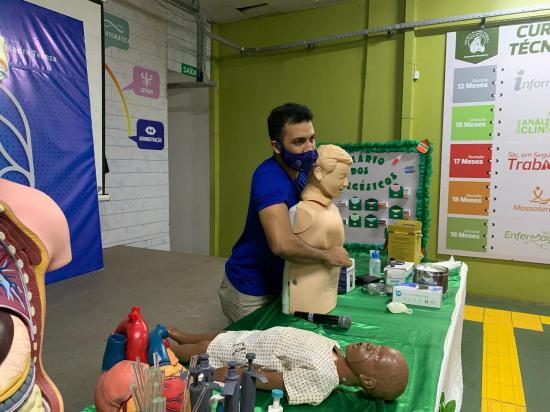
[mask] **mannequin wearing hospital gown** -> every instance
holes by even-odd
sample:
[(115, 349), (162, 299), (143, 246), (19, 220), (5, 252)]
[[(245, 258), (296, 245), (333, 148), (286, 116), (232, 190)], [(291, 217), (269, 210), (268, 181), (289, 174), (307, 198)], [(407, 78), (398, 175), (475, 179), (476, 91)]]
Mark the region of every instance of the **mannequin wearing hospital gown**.
[[(293, 232), (308, 244), (318, 248), (327, 249), (337, 246), (343, 247), (344, 242), (344, 229), (341, 216), (338, 209), (332, 202), (333, 198), (339, 196), (342, 190), (348, 186), (348, 176), (352, 162), (351, 156), (337, 145), (323, 145), (318, 148), (319, 158), (309, 176), (308, 182), (301, 195), (302, 200), (290, 211), (293, 224)], [(329, 313), (336, 305), (337, 291), (340, 271), (340, 267), (330, 267), (320, 264), (303, 264), (286, 262), (284, 276), (283, 294), (288, 293), (289, 313), (299, 311), (321, 313)], [(283, 296), (283, 311), (285, 311), (285, 296)]]
[(52, 199), (38, 190), (0, 178), (0, 314), (0, 328), (9, 332), (0, 343), (0, 410), (14, 408), (19, 411), (31, 411), (35, 412), (49, 409), (53, 412), (63, 411), (63, 401), (58, 389), (45, 372), (41, 357), (46, 307), (45, 294), (45, 272), (63, 267), (72, 259), (68, 224), (62, 211)]

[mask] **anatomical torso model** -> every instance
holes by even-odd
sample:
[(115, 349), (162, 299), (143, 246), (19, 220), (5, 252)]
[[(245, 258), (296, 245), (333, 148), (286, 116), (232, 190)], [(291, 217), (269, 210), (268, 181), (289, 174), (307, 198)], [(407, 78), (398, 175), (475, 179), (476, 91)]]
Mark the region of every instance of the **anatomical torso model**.
[(63, 411), (63, 402), (60, 393), (43, 368), (41, 356), (46, 306), (45, 291), (45, 272), (65, 266), (71, 259), (71, 252), (69, 230), (64, 214), (56, 203), (45, 194), (35, 189), (0, 178), (0, 410), (49, 411), (56, 412)]

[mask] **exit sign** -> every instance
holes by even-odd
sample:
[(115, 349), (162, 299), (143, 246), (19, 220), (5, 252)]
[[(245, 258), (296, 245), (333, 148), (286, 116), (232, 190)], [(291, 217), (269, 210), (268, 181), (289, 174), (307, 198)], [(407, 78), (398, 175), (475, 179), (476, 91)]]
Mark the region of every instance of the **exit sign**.
[(182, 64), (181, 67), (181, 71), (182, 73), (196, 78), (197, 76), (197, 68), (193, 66), (185, 64)]

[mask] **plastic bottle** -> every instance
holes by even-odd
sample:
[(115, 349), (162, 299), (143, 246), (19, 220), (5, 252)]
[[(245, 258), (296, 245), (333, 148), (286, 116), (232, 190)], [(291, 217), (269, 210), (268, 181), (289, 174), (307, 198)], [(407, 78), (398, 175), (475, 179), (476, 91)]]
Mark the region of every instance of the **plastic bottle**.
[(279, 389), (272, 389), (273, 404), (268, 406), (268, 412), (283, 412), (283, 408), (280, 404), (280, 401), (283, 396), (283, 391)]
[(374, 250), (371, 255), (370, 261), (369, 264), (369, 275), (371, 275), (379, 277), (381, 272), (381, 262), (379, 252), (378, 250)]

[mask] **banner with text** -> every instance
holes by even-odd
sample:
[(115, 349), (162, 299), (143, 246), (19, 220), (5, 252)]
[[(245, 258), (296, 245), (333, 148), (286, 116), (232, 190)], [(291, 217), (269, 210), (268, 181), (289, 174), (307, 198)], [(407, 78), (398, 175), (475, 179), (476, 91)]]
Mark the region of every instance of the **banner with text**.
[(438, 252), (449, 254), (544, 263), (550, 263), (550, 155), (550, 26), (550, 22), (537, 22), (452, 33), (447, 34), (439, 226)]
[[(22, 0), (3, 0), (0, 16), (0, 177), (41, 190), (46, 193), (61, 207), (68, 221), (71, 241), (72, 261), (67, 266), (47, 274), (46, 281), (51, 282), (98, 270), (103, 267), (92, 131), (83, 22)], [(10, 199), (3, 199), (10, 205)]]

